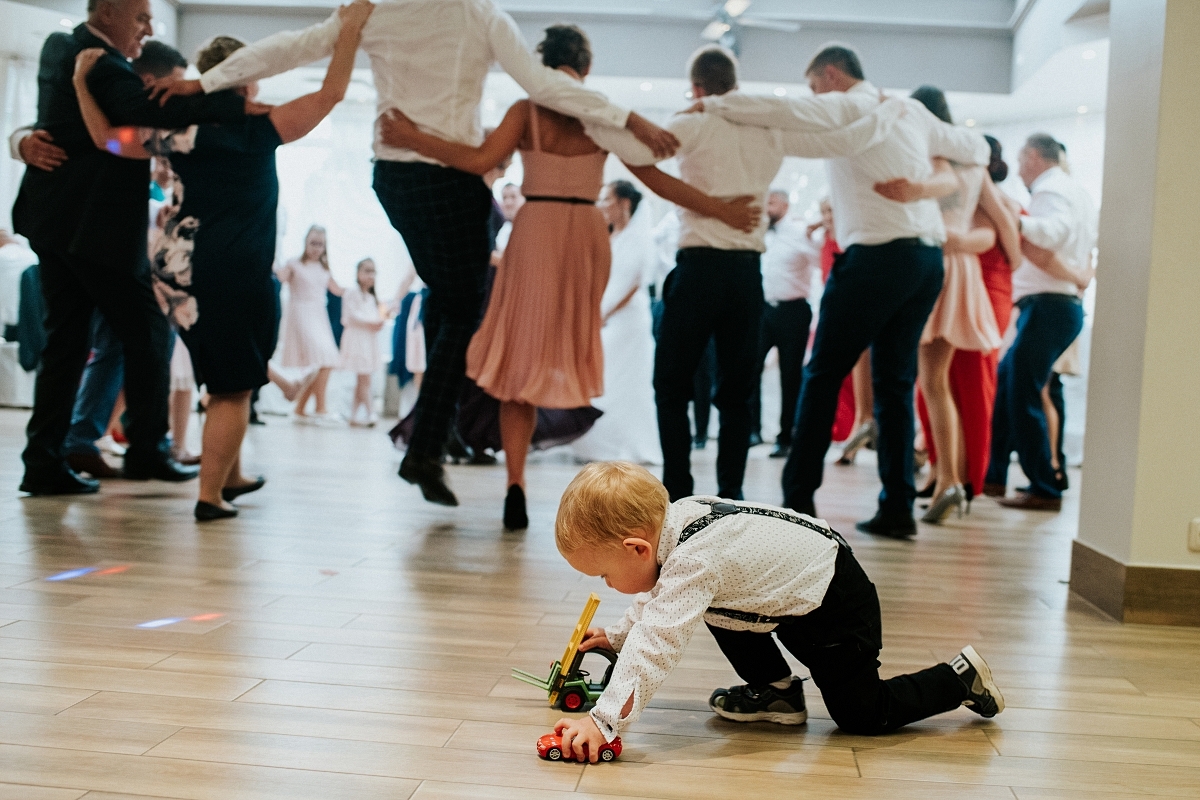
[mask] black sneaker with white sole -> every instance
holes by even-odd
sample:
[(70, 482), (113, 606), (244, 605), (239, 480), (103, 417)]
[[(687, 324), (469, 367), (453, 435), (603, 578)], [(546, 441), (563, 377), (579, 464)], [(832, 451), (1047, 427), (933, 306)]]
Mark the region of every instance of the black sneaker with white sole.
[(780, 690), (770, 685), (756, 693), (749, 686), (741, 685), (715, 690), (709, 699), (709, 706), (719, 717), (738, 722), (767, 721), (785, 725), (799, 725), (806, 722), (807, 716), (803, 691), (803, 679), (793, 677), (789, 688)]
[(1004, 710), (1005, 705), (1003, 697), (994, 681), (990, 668), (973, 647), (968, 645), (949, 664), (969, 692), (962, 704), (984, 718), (991, 718)]

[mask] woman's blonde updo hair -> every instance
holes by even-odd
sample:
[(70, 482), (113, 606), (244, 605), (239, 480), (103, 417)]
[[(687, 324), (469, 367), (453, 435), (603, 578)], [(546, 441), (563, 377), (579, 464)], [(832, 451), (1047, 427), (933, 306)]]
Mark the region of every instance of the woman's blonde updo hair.
[(247, 44), (231, 36), (218, 35), (201, 47), (196, 56), (195, 60), (197, 68), (202, 74), (221, 63), (233, 53), (245, 46)]
[(569, 67), (582, 76), (589, 70), (592, 59), (591, 43), (585, 33), (578, 26), (565, 24), (556, 24), (545, 29), (545, 38), (536, 48), (541, 55), (543, 64), (553, 69), (563, 66)]

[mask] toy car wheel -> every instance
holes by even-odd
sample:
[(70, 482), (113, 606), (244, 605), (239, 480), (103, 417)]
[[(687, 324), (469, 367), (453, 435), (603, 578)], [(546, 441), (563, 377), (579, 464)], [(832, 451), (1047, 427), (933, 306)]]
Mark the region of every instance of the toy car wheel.
[(563, 756), (561, 749), (556, 747), (551, 747), (547, 753), (547, 759), (551, 761), (558, 761), (562, 760)]
[(575, 691), (570, 691), (563, 696), (562, 703), (562, 709), (569, 711), (578, 711), (585, 705), (585, 698), (582, 693)]
[(606, 762), (610, 762), (614, 760), (615, 756), (614, 752), (610, 749), (602, 749), (599, 755), (600, 760)]

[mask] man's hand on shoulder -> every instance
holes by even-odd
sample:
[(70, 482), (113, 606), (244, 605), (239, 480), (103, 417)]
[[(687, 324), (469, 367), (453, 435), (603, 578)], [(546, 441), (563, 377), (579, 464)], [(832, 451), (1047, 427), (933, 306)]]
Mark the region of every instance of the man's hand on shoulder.
[(626, 127), (634, 136), (651, 150), (655, 157), (661, 160), (673, 156), (680, 146), (679, 140), (670, 132), (652, 123), (635, 112), (630, 112), (627, 118)]
[(203, 87), (198, 79), (179, 79), (168, 76), (155, 80), (150, 86), (150, 98), (159, 100), (160, 106), (165, 104), (172, 96), (188, 96), (203, 93)]
[(50, 133), (44, 130), (35, 130), (21, 140), (18, 146), (18, 150), (25, 164), (47, 172), (52, 171), (63, 164), (68, 158), (64, 150), (53, 143), (53, 138)]

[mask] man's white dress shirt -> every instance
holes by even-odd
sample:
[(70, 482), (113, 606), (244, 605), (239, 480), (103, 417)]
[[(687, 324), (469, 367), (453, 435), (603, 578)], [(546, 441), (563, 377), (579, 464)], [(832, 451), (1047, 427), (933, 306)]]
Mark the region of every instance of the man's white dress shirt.
[[(874, 192), (874, 183), (904, 177), (918, 182), (932, 176), (931, 158), (939, 156), (964, 164), (988, 164), (990, 150), (982, 134), (943, 123), (912, 98), (893, 98), (894, 102), (903, 103), (906, 110), (886, 139), (850, 157), (833, 157), (827, 164), (831, 186), (830, 197), (837, 228), (839, 244), (843, 249), (853, 245), (876, 245), (903, 238), (920, 238), (939, 245), (945, 241), (945, 230), (938, 202), (931, 199), (899, 204)], [(795, 131), (819, 131), (853, 122), (879, 104), (880, 90), (863, 80), (845, 92), (834, 92), (797, 99), (752, 96), (736, 93), (704, 99), (704, 110), (736, 123)]]
[[(1032, 184), (1028, 216), (1020, 217), (1022, 236), (1034, 245), (1054, 252), (1069, 268), (1076, 269), (1089, 265), (1098, 235), (1098, 220), (1094, 205), (1086, 190), (1060, 167), (1055, 166), (1041, 174)], [(1013, 291), (1014, 301), (1033, 294), (1056, 293), (1078, 296), (1080, 291), (1074, 282), (1055, 279), (1025, 258), (1013, 275)]]
[[(665, 127), (679, 139), (679, 172), (683, 181), (712, 196), (728, 200), (745, 194), (760, 198), (762, 205), (785, 156), (821, 158), (857, 155), (886, 141), (907, 113), (899, 101), (881, 103), (877, 94), (872, 102), (836, 121), (804, 131), (736, 124), (713, 113), (676, 114)], [(682, 208), (680, 247), (707, 247), (725, 250), (763, 251), (767, 220), (765, 215), (750, 234), (731, 228), (715, 219)], [(628, 164), (640, 166), (654, 164), (658, 159), (628, 132), (584, 123), (586, 132), (601, 147), (612, 152)], [(724, 98), (744, 97), (734, 90)]]
[(805, 299), (809, 296), (814, 274), (819, 274), (820, 263), (820, 253), (807, 237), (805, 226), (787, 218), (778, 221), (768, 229), (765, 235), (765, 253), (762, 260), (762, 276), (765, 301), (770, 304)]
[[(711, 512), (710, 506), (695, 501), (730, 502), (713, 496), (681, 500), (669, 506), (658, 544), (659, 580), (650, 592), (638, 594), (622, 619), (604, 630), (610, 642), (620, 654), (609, 684), (590, 714), (609, 742), (635, 720), (678, 662), (694, 630), (702, 621), (727, 630), (773, 631), (775, 624), (746, 622), (707, 611), (713, 607), (773, 617), (806, 615), (820, 606), (834, 574), (838, 544), (834, 540), (803, 525), (769, 517), (743, 513), (720, 517), (680, 545), (679, 537), (688, 525)], [(621, 719), (622, 708), (632, 694), (634, 701), (630, 715)], [(823, 521), (805, 518), (809, 523), (828, 529)], [(741, 506), (772, 507), (759, 504), (737, 503)], [(799, 518), (795, 512), (775, 509)]]
[[(514, 21), (491, 0), (389, 0), (377, 4), (363, 30), (361, 49), (370, 57), (380, 113), (398, 108), (424, 131), (451, 141), (477, 146), (484, 140), (479, 111), (485, 77), (494, 62), (498, 64), (524, 88), (535, 103), (586, 121), (623, 128), (629, 112), (611, 104), (603, 94), (588, 89), (564, 73), (544, 66), (530, 53)], [(336, 11), (325, 21), (302, 31), (277, 33), (239, 50), (199, 78), (205, 91), (211, 92), (242, 85), (316, 61), (332, 54), (341, 24)], [(437, 162), (409, 150), (383, 146), (376, 133), (375, 154), (379, 160)]]

